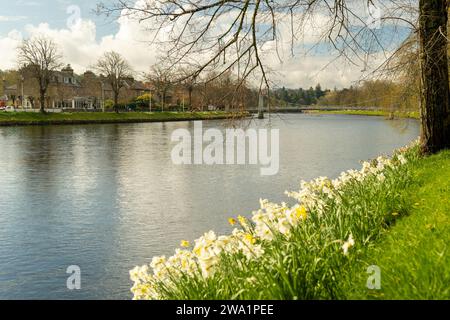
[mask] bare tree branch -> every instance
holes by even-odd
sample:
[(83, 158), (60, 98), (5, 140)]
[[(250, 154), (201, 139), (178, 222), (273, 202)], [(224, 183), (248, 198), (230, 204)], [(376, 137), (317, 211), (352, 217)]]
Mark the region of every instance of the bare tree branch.
[(24, 40), (17, 50), (18, 52), (18, 64), (23, 71), (27, 70), (37, 81), (39, 86), (40, 100), (40, 111), (44, 113), (45, 111), (45, 96), (54, 72), (62, 67), (61, 56), (54, 41), (47, 37), (39, 35), (32, 38)]
[(116, 112), (118, 112), (118, 103), (120, 91), (124, 86), (125, 84), (124, 80), (127, 78), (132, 77), (133, 71), (129, 64), (121, 55), (114, 51), (110, 51), (105, 53), (97, 62), (93, 68), (106, 78), (106, 82), (111, 86), (113, 92), (114, 98), (114, 107)]

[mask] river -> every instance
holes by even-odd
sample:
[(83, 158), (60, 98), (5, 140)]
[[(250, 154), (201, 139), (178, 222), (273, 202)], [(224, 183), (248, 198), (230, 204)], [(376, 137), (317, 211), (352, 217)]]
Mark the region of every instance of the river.
[[(133, 267), (149, 262), (154, 255), (170, 255), (182, 239), (192, 240), (211, 229), (221, 233), (231, 232), (226, 218), (240, 214), (249, 216), (258, 207), (260, 197), (276, 201), (289, 201), (284, 194), (284, 190), (297, 190), (300, 180), (323, 176), (336, 177), (341, 171), (360, 166), (359, 161), (389, 153), (416, 138), (419, 133), (418, 121), (405, 119), (388, 121), (380, 117), (335, 115), (275, 114), (270, 119), (253, 121), (249, 127), (280, 128), (280, 160), (279, 173), (273, 176), (262, 176), (258, 165), (174, 165), (171, 160), (171, 151), (175, 144), (169, 138), (175, 129), (183, 128), (193, 131), (194, 124), (190, 122), (65, 126), (19, 127), (0, 128), (0, 299), (131, 299), (128, 271)], [(75, 264), (81, 268), (81, 290), (69, 290), (66, 285), (67, 267)], [(203, 127), (224, 129), (225, 124), (221, 121), (203, 122)]]

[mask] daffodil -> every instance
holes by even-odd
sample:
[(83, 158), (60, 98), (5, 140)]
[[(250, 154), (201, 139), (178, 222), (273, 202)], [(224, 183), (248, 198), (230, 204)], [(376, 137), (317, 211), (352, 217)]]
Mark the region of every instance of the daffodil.
[(405, 156), (401, 154), (397, 156), (397, 158), (401, 165), (403, 165), (407, 163), (407, 161), (405, 157), (403, 157)]
[(347, 241), (343, 244), (342, 248), (344, 253), (344, 255), (348, 255), (348, 253), (349, 249), (353, 247), (355, 244), (355, 242), (352, 235), (351, 233)]
[(240, 215), (238, 216), (238, 220), (241, 225), (241, 226), (246, 227), (248, 222), (247, 223), (247, 219), (244, 217)]
[(190, 245), (189, 241), (183, 240), (182, 240), (180, 244), (182, 246), (180, 247), (186, 248), (190, 247)]
[(296, 208), (295, 213), (295, 217), (299, 219), (306, 219), (308, 214), (306, 208), (303, 206), (299, 206), (301, 207)]
[(252, 245), (256, 243), (256, 239), (255, 238), (252, 234), (248, 233), (247, 232), (244, 236), (244, 239), (249, 243)]

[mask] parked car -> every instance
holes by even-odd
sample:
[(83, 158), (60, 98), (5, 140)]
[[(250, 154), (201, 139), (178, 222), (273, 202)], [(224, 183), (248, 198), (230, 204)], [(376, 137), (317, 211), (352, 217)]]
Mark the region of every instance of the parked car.
[(10, 112), (15, 112), (16, 110), (14, 106), (6, 106), (5, 109), (5, 111)]
[(6, 108), (8, 107), (4, 106), (0, 106), (0, 111), (6, 111)]

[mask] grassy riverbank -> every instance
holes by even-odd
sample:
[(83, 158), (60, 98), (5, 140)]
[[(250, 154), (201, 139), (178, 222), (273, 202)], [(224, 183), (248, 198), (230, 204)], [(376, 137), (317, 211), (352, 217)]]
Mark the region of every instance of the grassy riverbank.
[(111, 123), (157, 122), (172, 121), (197, 120), (225, 119), (232, 117), (231, 113), (217, 111), (215, 112), (156, 112), (154, 113), (140, 112), (114, 113), (110, 112), (105, 113), (101, 112), (56, 113), (49, 113), (45, 114), (28, 112), (0, 112), (0, 126), (36, 125), (71, 124), (88, 124)]
[[(448, 195), (450, 188), (450, 151), (432, 157), (419, 158), (417, 145), (397, 152), (391, 160), (381, 157), (371, 162), (366, 162), (360, 171), (349, 170), (334, 180), (322, 178), (302, 183), (301, 190), (289, 194), (299, 203), (291, 207), (262, 200), (260, 209), (250, 217), (230, 218), (230, 224), (238, 226), (229, 235), (218, 237), (212, 230), (191, 244), (184, 241), (173, 257), (155, 257), (149, 266), (137, 267), (130, 272), (134, 285), (132, 289), (136, 299), (290, 299), (449, 298), (450, 262), (447, 245), (450, 241), (450, 208)], [(366, 286), (369, 275), (366, 269), (370, 264), (381, 268), (381, 290), (369, 290)]]
[(392, 114), (391, 112), (385, 111), (360, 110), (347, 110), (331, 111), (327, 111), (323, 110), (325, 111), (309, 111), (306, 113), (319, 114), (331, 114), (354, 115), (377, 116), (382, 116), (387, 118), (391, 118), (392, 116), (395, 118), (406, 118), (419, 119), (420, 117), (419, 112), (409, 112), (397, 111)]
[[(354, 266), (348, 274), (348, 278), (343, 283), (343, 288), (349, 298), (364, 299), (450, 299), (450, 256), (449, 252), (450, 236), (450, 150), (430, 157), (419, 160), (411, 167), (411, 185), (405, 190), (409, 206), (408, 215), (400, 220), (376, 243), (367, 250), (361, 258), (359, 263)], [(368, 290), (365, 286), (367, 278), (366, 268), (371, 265), (378, 265), (381, 270), (381, 290)]]

